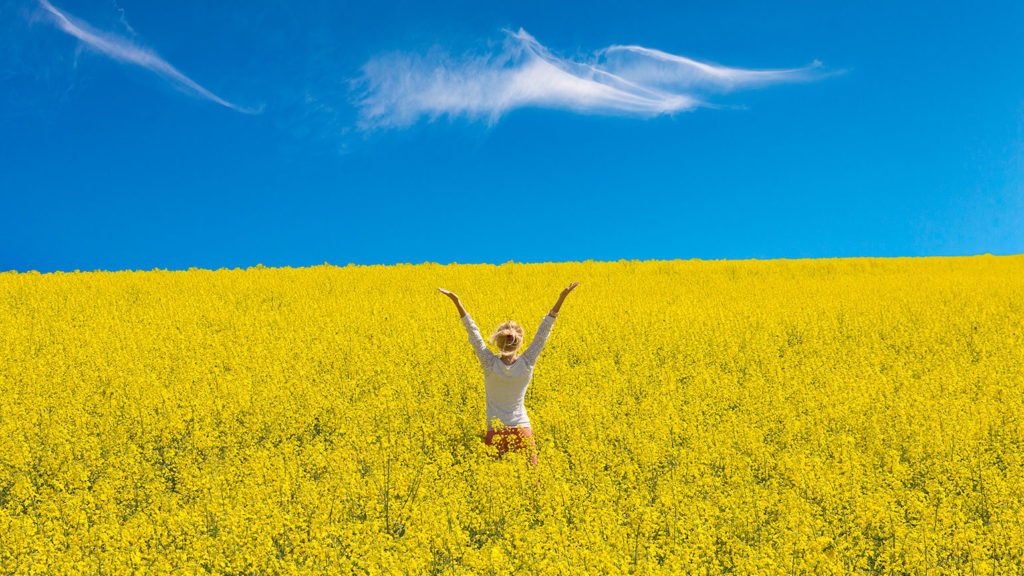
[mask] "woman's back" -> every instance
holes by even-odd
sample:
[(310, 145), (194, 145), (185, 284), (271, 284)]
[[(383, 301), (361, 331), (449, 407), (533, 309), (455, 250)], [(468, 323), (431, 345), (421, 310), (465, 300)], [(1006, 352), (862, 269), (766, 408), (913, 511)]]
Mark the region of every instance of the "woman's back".
[(469, 336), (469, 341), (477, 355), (484, 372), (487, 422), (490, 429), (496, 420), (506, 427), (531, 427), (524, 403), (525, 395), (533, 376), (534, 367), (553, 326), (555, 317), (547, 314), (541, 322), (536, 334), (527, 350), (512, 363), (507, 365), (487, 348), (479, 331), (468, 313), (461, 318)]

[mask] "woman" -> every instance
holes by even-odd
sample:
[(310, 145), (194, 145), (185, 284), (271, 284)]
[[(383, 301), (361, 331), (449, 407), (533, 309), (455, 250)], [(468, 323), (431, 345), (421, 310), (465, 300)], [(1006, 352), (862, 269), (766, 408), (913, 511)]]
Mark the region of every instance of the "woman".
[[(562, 291), (558, 300), (547, 316), (542, 320), (535, 337), (524, 353), (519, 356), (518, 351), (523, 341), (523, 328), (513, 321), (504, 322), (488, 339), (500, 349), (500, 355), (495, 355), (489, 351), (477, 327), (462, 305), (457, 295), (441, 288), (437, 288), (455, 303), (469, 336), (469, 340), (479, 359), (485, 375), (486, 410), (488, 425), (485, 443), (490, 446), (496, 445), (499, 457), (510, 449), (517, 450), (529, 444), (532, 464), (537, 465), (536, 450), (529, 419), (524, 404), (525, 394), (532, 378), (535, 364), (549, 334), (560, 308), (566, 297), (580, 282), (574, 282)], [(495, 424), (500, 425), (499, 429), (494, 428)]]

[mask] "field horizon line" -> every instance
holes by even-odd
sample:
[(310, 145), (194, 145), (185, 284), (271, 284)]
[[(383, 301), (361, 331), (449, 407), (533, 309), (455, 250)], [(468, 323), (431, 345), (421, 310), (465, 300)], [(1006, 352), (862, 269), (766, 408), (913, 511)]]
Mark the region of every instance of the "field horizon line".
[(17, 275), (106, 274), (157, 272), (209, 272), (263, 270), (298, 270), (324, 267), (337, 268), (382, 268), (470, 266), (489, 266), (495, 268), (514, 265), (525, 266), (590, 264), (657, 263), (714, 263), (718, 264), (743, 263), (797, 262), (801, 263), (835, 261), (890, 261), (955, 260), (985, 258), (1008, 258), (1023, 257), (1024, 253), (1002, 254), (983, 253), (964, 255), (894, 256), (864, 256), (818, 257), (714, 258), (636, 259), (598, 260), (593, 259), (558, 261), (520, 261), (510, 260), (502, 263), (484, 262), (453, 262), (444, 263), (429, 261), (418, 263), (403, 262), (363, 264), (350, 262), (344, 265), (333, 264), (328, 262), (303, 266), (267, 266), (261, 263), (245, 267), (230, 267), (209, 268), (197, 267), (179, 268), (125, 269), (61, 270), (57, 269), (44, 272), (36, 270), (19, 271), (15, 269), (0, 271), (0, 275), (6, 274)]

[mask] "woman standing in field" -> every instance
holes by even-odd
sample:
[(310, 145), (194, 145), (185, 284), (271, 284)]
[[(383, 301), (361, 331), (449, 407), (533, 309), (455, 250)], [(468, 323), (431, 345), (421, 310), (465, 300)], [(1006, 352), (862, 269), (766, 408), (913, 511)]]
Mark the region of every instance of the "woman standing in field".
[(536, 449), (529, 419), (524, 404), (524, 397), (531, 380), (536, 362), (550, 332), (560, 308), (566, 297), (579, 283), (573, 282), (561, 292), (557, 302), (541, 322), (537, 332), (530, 345), (521, 356), (518, 351), (523, 341), (523, 328), (513, 321), (502, 323), (488, 339), (499, 348), (501, 354), (495, 355), (489, 351), (477, 327), (462, 305), (457, 295), (441, 288), (437, 288), (455, 303), (469, 337), (469, 341), (477, 355), (484, 371), (485, 381), (486, 411), (488, 426), (485, 443), (490, 446), (496, 445), (499, 456), (511, 450), (518, 450), (529, 445), (532, 464), (537, 465)]

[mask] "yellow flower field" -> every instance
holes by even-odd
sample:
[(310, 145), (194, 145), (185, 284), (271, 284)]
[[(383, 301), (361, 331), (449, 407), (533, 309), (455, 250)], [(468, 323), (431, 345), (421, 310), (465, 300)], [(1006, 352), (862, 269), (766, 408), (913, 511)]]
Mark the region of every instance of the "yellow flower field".
[[(484, 265), (332, 266), (175, 271), (0, 274), (0, 574), (1020, 574), (1024, 564), (1024, 256), (960, 258), (737, 261), (641, 261)], [(508, 318), (522, 323), (528, 341), (562, 289), (574, 280), (582, 284), (565, 302), (539, 361), (526, 400), (540, 452), (536, 478), (523, 453), (492, 462), (485, 452), (483, 376), (454, 306), (436, 288), (454, 290), (485, 335)]]

